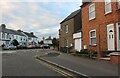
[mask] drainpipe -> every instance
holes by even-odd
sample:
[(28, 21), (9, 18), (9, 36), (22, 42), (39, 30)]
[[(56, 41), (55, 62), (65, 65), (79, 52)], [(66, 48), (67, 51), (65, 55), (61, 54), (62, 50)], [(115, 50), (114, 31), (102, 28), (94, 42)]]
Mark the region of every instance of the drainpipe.
[(98, 40), (99, 38), (98, 47), (98, 59), (102, 57), (101, 53), (100, 42), (100, 24), (98, 28), (99, 37)]

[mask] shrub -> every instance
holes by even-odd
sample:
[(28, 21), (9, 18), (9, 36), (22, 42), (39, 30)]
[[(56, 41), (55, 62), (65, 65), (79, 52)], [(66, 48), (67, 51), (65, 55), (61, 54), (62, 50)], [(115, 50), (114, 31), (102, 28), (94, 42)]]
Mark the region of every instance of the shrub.
[(101, 51), (102, 55), (105, 57), (112, 52), (108, 51)]
[(97, 57), (98, 52), (94, 51), (92, 51), (91, 54), (92, 57)]
[(90, 57), (90, 56), (93, 57), (97, 57), (98, 52), (97, 52), (93, 50), (83, 49), (79, 52), (80, 55)]

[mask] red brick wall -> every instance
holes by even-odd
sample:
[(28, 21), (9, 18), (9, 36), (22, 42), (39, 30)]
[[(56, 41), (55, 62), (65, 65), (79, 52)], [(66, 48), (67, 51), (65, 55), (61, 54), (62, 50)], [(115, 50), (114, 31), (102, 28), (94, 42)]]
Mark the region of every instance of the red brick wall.
[(111, 55), (110, 57), (111, 63), (116, 64), (120, 64), (120, 55), (116, 56), (118, 55)]
[(92, 20), (89, 20), (89, 6), (93, 3), (90, 3), (84, 7), (82, 7), (82, 26), (83, 36), (83, 40), (82, 44), (83, 43), (82, 45), (87, 45), (88, 49), (89, 48), (90, 42), (90, 38), (89, 34), (90, 30), (96, 29), (96, 36), (97, 44), (96, 46), (92, 46), (92, 49), (98, 51), (99, 51), (99, 46), (100, 48), (100, 50), (107, 50), (107, 25), (110, 24), (114, 24), (114, 28), (115, 34), (114, 32), (115, 42), (115, 50), (116, 48), (116, 24), (118, 21), (119, 16), (120, 18), (120, 10), (117, 10), (116, 7), (116, 3), (114, 2), (112, 2), (112, 12), (106, 15), (105, 14), (105, 3), (103, 2), (95, 2), (95, 6), (96, 18)]

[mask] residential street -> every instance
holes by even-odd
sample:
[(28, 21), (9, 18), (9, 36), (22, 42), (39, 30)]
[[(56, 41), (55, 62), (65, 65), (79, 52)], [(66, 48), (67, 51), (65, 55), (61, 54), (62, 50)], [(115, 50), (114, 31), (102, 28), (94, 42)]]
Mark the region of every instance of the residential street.
[[(19, 50), (15, 52), (14, 50), (13, 53), (4, 53), (2, 59), (2, 67), (3, 65), (2, 70), (2, 75), (5, 76), (62, 76), (62, 75), (45, 66), (40, 63), (38, 62), (40, 61), (36, 61), (34, 57), (36, 54), (41, 54), (43, 53), (42, 50), (33, 50), (29, 49), (31, 50)], [(12, 52), (11, 50), (10, 52)]]
[[(49, 50), (34, 50), (32, 49), (28, 50), (17, 50), (15, 53), (13, 50), (13, 53), (3, 53), (2, 61), (3, 68), (2, 72), (3, 76), (58, 76), (64, 76), (54, 71), (50, 68), (46, 66), (45, 66), (35, 59), (36, 54), (42, 56), (39, 58), (42, 58), (58, 64), (65, 67), (73, 70), (86, 75), (89, 76), (118, 76), (118, 66), (117, 64), (113, 64), (101, 61), (94, 60), (86, 58), (82, 58), (77, 56), (69, 55), (71, 54), (60, 53), (55, 51)], [(49, 54), (46, 54), (47, 53)]]

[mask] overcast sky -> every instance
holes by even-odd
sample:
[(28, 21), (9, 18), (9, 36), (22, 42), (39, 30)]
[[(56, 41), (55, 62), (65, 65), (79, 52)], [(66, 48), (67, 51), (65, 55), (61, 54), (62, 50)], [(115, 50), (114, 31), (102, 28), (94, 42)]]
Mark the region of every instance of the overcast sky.
[(5, 23), (7, 27), (8, 28), (16, 30), (20, 29), (24, 31), (30, 32), (34, 32), (39, 38), (42, 38), (44, 36), (46, 39), (48, 36), (57, 37), (58, 37), (58, 32), (60, 25), (59, 23), (72, 12), (80, 8), (81, 2), (80, 0), (63, 0), (59, 1), (53, 0), (17, 0), (4, 0), (0, 2), (0, 24)]

